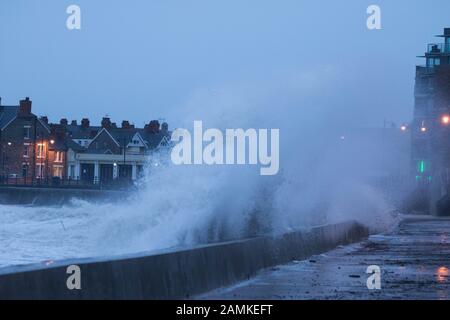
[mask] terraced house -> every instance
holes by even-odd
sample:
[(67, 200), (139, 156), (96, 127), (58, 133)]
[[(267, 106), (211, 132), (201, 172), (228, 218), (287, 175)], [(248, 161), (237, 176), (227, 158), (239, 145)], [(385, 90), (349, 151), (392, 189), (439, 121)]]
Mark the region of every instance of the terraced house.
[(141, 176), (146, 165), (158, 166), (170, 147), (170, 134), (167, 123), (160, 124), (157, 120), (150, 121), (144, 128), (136, 128), (125, 119), (119, 127), (108, 118), (104, 117), (100, 126), (91, 126), (89, 119), (83, 119), (79, 126), (75, 120), (68, 124), (66, 120), (62, 119), (60, 125), (65, 127), (66, 135), (69, 140), (67, 156), (67, 170), (69, 179), (80, 180), (85, 183), (107, 184), (117, 180), (124, 182), (131, 182), (136, 180)]
[(66, 118), (55, 124), (49, 122), (47, 117), (39, 117), (31, 112), (32, 101), (27, 97), (16, 106), (3, 106), (0, 99), (0, 174), (2, 183), (27, 185), (34, 184), (59, 185), (63, 184), (74, 185), (112, 185), (116, 182), (131, 183), (141, 176), (145, 167), (158, 166), (168, 154), (170, 147), (170, 133), (167, 123), (160, 124), (158, 120), (152, 120), (143, 128), (137, 128), (127, 120), (123, 121), (120, 127), (111, 121), (109, 117), (104, 117), (100, 125), (91, 125), (89, 119), (85, 118), (78, 124), (75, 119), (69, 123)]
[(28, 97), (20, 101), (19, 105), (8, 106), (2, 105), (0, 100), (0, 164), (1, 180), (6, 181), (10, 180), (18, 184), (40, 183), (44, 180), (48, 180), (53, 176), (63, 177), (65, 159), (64, 154), (65, 147), (63, 143), (56, 144), (56, 141), (52, 134), (52, 130), (45, 117), (39, 118), (31, 112), (32, 106), (32, 102)]

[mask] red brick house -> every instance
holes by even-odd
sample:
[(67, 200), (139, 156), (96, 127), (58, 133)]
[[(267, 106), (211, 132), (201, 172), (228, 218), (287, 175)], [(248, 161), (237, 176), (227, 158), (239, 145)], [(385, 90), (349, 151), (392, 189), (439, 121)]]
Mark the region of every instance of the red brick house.
[(170, 145), (170, 133), (167, 122), (160, 125), (158, 120), (152, 120), (142, 128), (137, 128), (124, 119), (120, 128), (107, 117), (103, 118), (100, 126), (91, 126), (89, 120), (85, 117), (79, 125), (75, 119), (70, 123), (64, 118), (57, 124), (50, 124), (47, 117), (39, 117), (32, 113), (32, 102), (28, 97), (15, 106), (2, 106), (0, 98), (0, 182), (8, 184), (29, 185), (54, 185), (58, 178), (62, 180), (65, 185), (106, 185), (116, 182), (132, 183), (142, 176), (145, 166), (152, 164), (156, 167), (167, 155)]
[(32, 111), (32, 102), (28, 97), (15, 106), (8, 106), (2, 105), (0, 100), (0, 174), (2, 181), (10, 183), (27, 184), (33, 184), (48, 181), (55, 176), (63, 178), (65, 171), (65, 147), (57, 131), (52, 131), (50, 126), (46, 117), (38, 118)]

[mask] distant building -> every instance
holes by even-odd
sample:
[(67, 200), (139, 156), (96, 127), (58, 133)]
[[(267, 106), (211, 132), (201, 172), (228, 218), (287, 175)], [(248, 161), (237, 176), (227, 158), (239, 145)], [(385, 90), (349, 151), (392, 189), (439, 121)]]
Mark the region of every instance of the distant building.
[(32, 102), (28, 97), (20, 101), (19, 105), (13, 106), (8, 106), (2, 105), (0, 100), (0, 175), (2, 180), (9, 178), (14, 179), (18, 183), (32, 183), (46, 179), (54, 175), (63, 175), (64, 165), (65, 160), (64, 153), (64, 148), (60, 148), (55, 145), (56, 141), (45, 118), (38, 118), (32, 111)]
[(449, 182), (450, 154), (450, 28), (445, 28), (444, 34), (437, 36), (443, 38), (443, 43), (434, 43), (428, 45), (427, 51), (423, 57), (426, 61), (425, 65), (416, 67), (414, 119), (412, 126), (412, 166), (415, 178), (422, 185), (429, 185), (431, 189), (439, 190), (439, 192), (432, 192), (434, 198), (438, 198), (446, 193)]
[(70, 185), (104, 185), (116, 182), (130, 183), (136, 180), (141, 176), (146, 165), (159, 165), (166, 157), (170, 148), (170, 133), (167, 123), (160, 124), (158, 120), (152, 120), (143, 128), (137, 128), (125, 120), (119, 127), (107, 117), (103, 118), (100, 126), (92, 126), (87, 118), (82, 119), (79, 125), (75, 119), (70, 124), (67, 119), (61, 119), (59, 123), (55, 124), (49, 122), (47, 117), (38, 117), (31, 112), (32, 101), (28, 97), (15, 106), (5, 106), (0, 103), (0, 178), (3, 183), (24, 185), (66, 183)]
[(91, 126), (89, 119), (82, 119), (80, 126), (73, 120), (69, 126), (63, 118), (61, 125), (65, 127), (66, 137), (70, 140), (69, 145), (67, 166), (68, 178), (87, 182), (107, 184), (117, 179), (130, 182), (138, 179), (143, 172), (144, 166), (150, 163), (158, 165), (160, 155), (169, 149), (170, 143), (170, 133), (166, 122), (161, 125), (155, 119), (143, 128), (136, 128), (126, 120), (119, 127), (107, 117), (102, 119), (101, 126)]

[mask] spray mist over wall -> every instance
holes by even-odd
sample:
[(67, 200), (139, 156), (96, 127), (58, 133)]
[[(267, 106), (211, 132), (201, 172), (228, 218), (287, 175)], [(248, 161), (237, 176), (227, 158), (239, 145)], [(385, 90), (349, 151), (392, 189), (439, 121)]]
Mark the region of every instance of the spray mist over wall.
[(381, 187), (373, 183), (374, 178), (399, 172), (397, 166), (405, 169), (408, 151), (403, 149), (405, 142), (398, 142), (398, 147), (387, 147), (383, 130), (357, 130), (364, 121), (363, 112), (354, 106), (363, 100), (361, 93), (354, 93), (354, 86), (347, 86), (334, 68), (326, 67), (306, 73), (287, 73), (269, 82), (260, 81), (197, 91), (171, 118), (180, 119), (177, 126), (192, 130), (193, 120), (202, 120), (205, 128), (280, 129), (280, 170), (277, 176), (259, 176), (259, 166), (218, 166), (172, 165), (149, 167), (138, 192), (122, 204), (94, 204), (75, 199), (71, 205), (60, 208), (21, 208), (6, 206), (0, 207), (0, 242), (6, 244), (0, 252), (0, 264), (84, 256), (97, 256), (147, 251), (233, 239), (271, 233), (281, 233), (308, 226), (354, 219), (375, 227), (383, 227), (392, 223), (392, 217), (387, 213), (395, 207)]

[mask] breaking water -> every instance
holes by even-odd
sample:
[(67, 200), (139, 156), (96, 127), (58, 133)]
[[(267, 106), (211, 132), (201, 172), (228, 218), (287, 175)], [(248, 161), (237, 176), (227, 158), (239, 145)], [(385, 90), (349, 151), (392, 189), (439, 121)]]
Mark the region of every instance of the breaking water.
[[(271, 233), (281, 233), (313, 225), (355, 219), (374, 227), (392, 224), (391, 217), (385, 213), (392, 209), (392, 194), (386, 197), (386, 185), (375, 188), (371, 178), (398, 174), (408, 169), (410, 143), (404, 139), (391, 139), (383, 129), (353, 131), (363, 120), (364, 112), (355, 117), (354, 103), (346, 113), (347, 103), (339, 104), (335, 98), (343, 96), (341, 90), (333, 91), (337, 83), (342, 83), (340, 76), (327, 70), (306, 73), (275, 85), (271, 82), (220, 88), (195, 94), (186, 105), (177, 110), (176, 118), (185, 120), (180, 126), (189, 129), (194, 120), (203, 120), (205, 127), (226, 128), (280, 128), (280, 171), (277, 176), (261, 177), (256, 166), (169, 166), (148, 172), (139, 192), (120, 204), (95, 204), (76, 199), (64, 207), (32, 207), (0, 205), (0, 266), (20, 264), (68, 258), (107, 256), (194, 245)], [(347, 92), (353, 92), (355, 84), (351, 83)]]
[[(151, 174), (139, 192), (120, 204), (96, 204), (77, 199), (62, 207), (45, 207), (0, 205), (0, 267), (71, 258), (109, 256), (150, 251), (167, 248), (182, 247), (271, 233), (282, 233), (303, 227), (355, 218), (368, 224), (390, 224), (390, 216), (383, 214), (390, 208), (372, 187), (354, 184), (341, 185), (338, 192), (329, 196), (334, 205), (315, 197), (314, 192), (301, 187), (293, 182), (260, 177), (255, 170), (205, 168), (201, 167), (170, 167)], [(305, 197), (292, 198), (292, 191), (304, 192)]]

